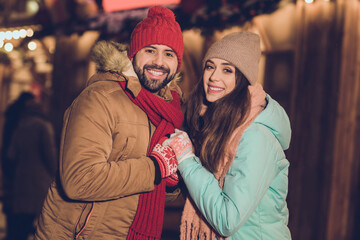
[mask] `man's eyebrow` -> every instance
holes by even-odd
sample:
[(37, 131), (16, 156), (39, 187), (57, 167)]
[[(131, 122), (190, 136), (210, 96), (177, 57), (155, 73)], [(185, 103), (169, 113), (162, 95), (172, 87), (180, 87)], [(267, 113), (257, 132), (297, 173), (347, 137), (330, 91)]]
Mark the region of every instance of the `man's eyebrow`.
[(172, 49), (167, 49), (164, 51), (170, 52), (177, 53)]
[[(169, 48), (171, 49), (165, 49), (166, 52), (172, 52), (176, 54), (176, 53), (173, 49)], [(144, 47), (149, 48), (155, 49), (157, 49), (155, 50), (159, 49), (151, 45), (149, 45)]]

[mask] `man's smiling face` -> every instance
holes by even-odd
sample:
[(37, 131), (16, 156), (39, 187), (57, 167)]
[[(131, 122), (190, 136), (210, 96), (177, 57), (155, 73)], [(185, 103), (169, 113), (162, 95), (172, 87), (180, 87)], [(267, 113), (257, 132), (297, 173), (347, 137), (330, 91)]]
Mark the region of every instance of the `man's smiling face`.
[(155, 93), (167, 85), (173, 78), (177, 70), (178, 65), (178, 61), (176, 53), (169, 47), (165, 45), (161, 45), (153, 44), (155, 45), (150, 45), (143, 48), (138, 51), (132, 60), (133, 62), (134, 69), (138, 77), (140, 82), (144, 88), (151, 92)]

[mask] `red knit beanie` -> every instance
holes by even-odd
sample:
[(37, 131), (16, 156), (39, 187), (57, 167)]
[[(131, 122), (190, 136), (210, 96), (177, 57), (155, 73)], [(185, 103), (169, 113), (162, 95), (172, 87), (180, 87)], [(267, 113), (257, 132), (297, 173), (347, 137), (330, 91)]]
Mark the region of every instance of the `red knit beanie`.
[(169, 47), (174, 50), (177, 56), (178, 60), (178, 69), (180, 68), (182, 60), (184, 47), (183, 40), (182, 32), (180, 27), (178, 23), (176, 22), (174, 13), (170, 10), (166, 8), (158, 6), (155, 6), (149, 9), (147, 17), (143, 21), (139, 22), (133, 31), (131, 35), (130, 46), (129, 45), (128, 56), (131, 60), (137, 52), (144, 47), (155, 44), (164, 45)]

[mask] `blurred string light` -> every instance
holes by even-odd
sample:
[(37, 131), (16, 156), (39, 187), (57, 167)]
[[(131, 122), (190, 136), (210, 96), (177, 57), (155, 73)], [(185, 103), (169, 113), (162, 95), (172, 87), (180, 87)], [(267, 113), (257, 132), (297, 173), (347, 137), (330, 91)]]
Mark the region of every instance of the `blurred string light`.
[[(27, 26), (16, 28), (0, 28), (0, 48), (4, 48), (5, 50), (9, 52), (13, 50), (14, 48), (14, 42), (11, 41), (13, 40), (17, 40), (21, 39), (30, 38), (34, 36), (35, 31), (39, 31), (41, 27), (37, 25), (33, 25), (31, 26)], [(10, 43), (10, 45), (8, 44), (6, 43)]]
[(32, 13), (33, 13), (33, 14), (38, 12), (39, 10), (39, 3), (35, 0), (28, 0), (26, 4), (26, 6), (27, 12)]
[(31, 28), (27, 28), (29, 29), (24, 29), (16, 30), (18, 29), (12, 30), (0, 31), (0, 40), (6, 40), (17, 39), (21, 38), (32, 37), (34, 34), (34, 30)]
[(28, 49), (31, 50), (35, 50), (37, 47), (37, 45), (35, 41), (30, 41), (28, 44)]
[[(304, 0), (304, 2), (310, 4), (315, 2), (315, 0)], [(321, 1), (325, 2), (329, 2), (332, 0), (321, 0)]]
[(24, 29), (20, 29), (19, 34), (20, 32), (20, 36), (21, 38), (25, 38), (27, 35), (27, 31)]
[(10, 31), (6, 31), (5, 34), (5, 39), (10, 40), (12, 39), (12, 32)]
[(15, 39), (19, 39), (20, 38), (20, 34), (19, 30), (14, 30), (12, 34), (12, 37)]
[(13, 44), (9, 43), (7, 43), (4, 45), (4, 49), (8, 52), (11, 52), (13, 49)]
[(33, 29), (30, 28), (26, 30), (26, 35), (27, 37), (31, 37), (35, 34), (34, 33)]

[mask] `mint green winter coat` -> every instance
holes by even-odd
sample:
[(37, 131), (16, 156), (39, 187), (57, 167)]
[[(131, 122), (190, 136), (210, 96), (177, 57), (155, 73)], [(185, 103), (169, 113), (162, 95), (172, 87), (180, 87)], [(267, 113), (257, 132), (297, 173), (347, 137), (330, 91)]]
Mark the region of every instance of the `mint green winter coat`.
[(201, 165), (200, 160), (196, 157), (186, 159), (179, 164), (178, 168), (185, 182), (190, 194), (196, 205), (209, 223), (218, 233), (232, 240), (286, 240), (291, 239), (290, 231), (287, 226), (289, 214), (286, 201), (288, 190), (288, 174), (289, 162), (286, 158), (284, 152), (289, 146), (291, 135), (291, 130), (288, 117), (284, 110), (277, 102), (267, 95), (268, 105), (257, 117), (254, 121), (244, 132), (237, 148), (237, 152), (232, 165), (226, 175), (223, 189), (220, 188), (213, 174), (208, 171)]

